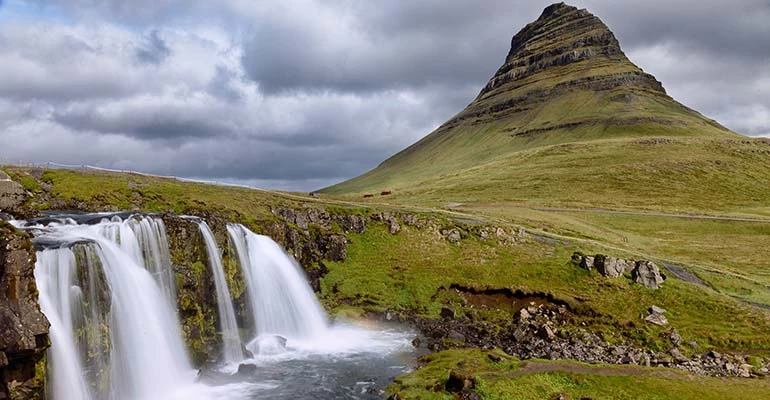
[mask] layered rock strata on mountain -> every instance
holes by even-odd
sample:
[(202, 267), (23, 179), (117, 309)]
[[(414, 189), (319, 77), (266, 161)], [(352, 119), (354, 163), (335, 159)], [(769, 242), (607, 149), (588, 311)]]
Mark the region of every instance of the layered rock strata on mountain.
[[(580, 90), (607, 91), (620, 87), (653, 95), (667, 96), (662, 84), (651, 75), (646, 73), (629, 61), (621, 49), (618, 40), (606, 25), (597, 17), (586, 10), (560, 3), (547, 7), (536, 21), (529, 24), (512, 38), (510, 50), (504, 63), (491, 78), (475, 100), (462, 113), (446, 124), (451, 125), (461, 120), (480, 117), (491, 114), (513, 114), (529, 111), (535, 105), (566, 92)], [(555, 129), (568, 127), (556, 125)]]

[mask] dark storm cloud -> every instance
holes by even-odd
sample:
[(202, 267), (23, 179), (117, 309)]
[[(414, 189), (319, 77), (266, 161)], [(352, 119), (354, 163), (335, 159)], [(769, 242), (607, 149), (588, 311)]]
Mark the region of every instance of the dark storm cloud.
[(246, 71), (267, 92), (287, 90), (322, 89), (353, 91), (373, 91), (404, 88), (418, 88), (426, 85), (475, 83), (481, 87), (502, 62), (508, 49), (512, 32), (520, 25), (514, 21), (524, 21), (537, 14), (539, 6), (530, 4), (512, 6), (510, 1), (466, 2), (445, 3), (441, 1), (431, 0), (420, 2), (368, 2), (354, 3), (351, 9), (346, 9), (347, 17), (339, 22), (338, 30), (318, 30), (310, 28), (301, 20), (294, 20), (288, 17), (276, 20), (260, 21), (255, 31), (245, 43), (243, 60)]
[(158, 64), (162, 62), (170, 55), (171, 51), (170, 49), (160, 36), (158, 30), (153, 30), (145, 39), (144, 43), (136, 49), (136, 56), (139, 61), (152, 64)]
[(619, 6), (617, 1), (601, 0), (586, 0), (579, 3), (588, 7), (604, 20), (609, 22), (620, 38), (624, 47), (631, 48), (662, 43), (677, 43), (687, 52), (706, 52), (722, 58), (736, 57), (758, 61), (766, 60), (770, 51), (770, 41), (761, 39), (770, 37), (770, 4), (767, 0), (711, 1), (682, 0), (678, 1), (658, 0), (651, 0), (632, 5)]
[[(246, 1), (151, 0), (30, 0), (48, 15), (68, 17), (15, 22), (5, 19), (0, 27), (0, 160), (55, 161), (252, 184), (269, 187), (311, 190), (360, 174), (426, 134), (468, 104), (504, 60), (514, 33), (539, 16), (549, 1), (499, 0), (445, 2), (440, 0), (360, 2), (337, 0)], [(576, 1), (602, 18), (618, 36), (628, 57), (661, 80), (673, 97), (736, 130), (751, 134), (770, 134), (770, 6), (766, 0), (620, 2), (608, 0)]]
[(196, 117), (192, 115), (180, 115), (175, 119), (168, 115), (137, 119), (117, 121), (105, 119), (98, 115), (56, 114), (53, 120), (73, 130), (85, 130), (98, 131), (104, 133), (118, 133), (144, 140), (168, 140), (191, 139), (216, 136), (227, 136), (232, 134), (232, 128), (221, 122), (203, 117)]

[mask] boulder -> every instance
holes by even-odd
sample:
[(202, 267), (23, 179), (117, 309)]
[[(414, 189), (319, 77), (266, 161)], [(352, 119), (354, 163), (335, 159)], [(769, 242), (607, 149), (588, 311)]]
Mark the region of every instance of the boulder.
[(455, 318), (455, 313), (453, 309), (447, 306), (443, 306), (441, 309), (440, 314), (441, 317), (447, 319), (451, 319)]
[(388, 225), (389, 223), (389, 230), (391, 234), (395, 234), (399, 232), (401, 228), (396, 218), (391, 216), (387, 220)]
[(595, 257), (591, 256), (583, 256), (580, 261), (579, 264), (580, 267), (587, 270), (587, 271), (591, 271), (594, 267), (595, 263)]
[(669, 323), (666, 317), (661, 314), (652, 314), (644, 318), (645, 321), (659, 326), (665, 326)]
[(389, 230), (391, 234), (395, 234), (400, 231), (401, 227), (396, 217), (388, 213), (379, 213), (377, 214), (373, 214), (372, 217), (373, 220), (380, 221), (387, 223)]
[(611, 256), (597, 255), (594, 262), (594, 266), (601, 275), (611, 278), (616, 278), (621, 276), (625, 273), (633, 270), (635, 266), (634, 262), (616, 258)]
[[(497, 237), (498, 241), (501, 245), (508, 246), (515, 246), (518, 240), (515, 235), (507, 233), (505, 229), (500, 227), (496, 227), (494, 231), (496, 237)], [(521, 238), (523, 236), (522, 231), (520, 231)]]
[(649, 313), (654, 314), (664, 314), (668, 311), (656, 305), (652, 305), (648, 310)]
[(406, 225), (411, 226), (415, 226), (420, 227), (420, 225), (422, 225), (420, 221), (415, 215), (411, 214), (406, 214), (402, 216), (402, 220)]
[(667, 319), (663, 314), (665, 310), (655, 306), (650, 308), (650, 314), (644, 318), (645, 321), (659, 326), (665, 326), (669, 323)]
[(448, 334), (447, 338), (459, 344), (463, 344), (467, 341), (465, 335), (460, 332), (456, 330), (451, 330)]
[(672, 328), (672, 329), (669, 333), (669, 339), (671, 343), (675, 346), (679, 346), (682, 342), (682, 337), (678, 334), (677, 330)]
[(659, 289), (665, 278), (660, 272), (660, 270), (658, 266), (652, 262), (647, 260), (637, 261), (632, 273), (632, 279), (637, 283), (654, 290)]
[(447, 229), (441, 230), (441, 234), (451, 243), (455, 244), (459, 243), (462, 237), (461, 233), (458, 229), (452, 228), (454, 229)]
[(669, 352), (670, 355), (678, 362), (682, 363), (688, 361), (688, 358), (682, 354), (680, 350), (677, 348), (672, 348)]
[(738, 370), (738, 376), (742, 377), (747, 378), (751, 377), (751, 374), (754, 368), (752, 365), (748, 364), (742, 364), (738, 367), (737, 372)]
[(529, 320), (531, 318), (531, 314), (528, 312), (526, 308), (522, 308), (516, 315), (519, 321), (521, 322)]
[(556, 336), (552, 328), (548, 325), (544, 325), (538, 330), (537, 335), (542, 339), (551, 341), (555, 339), (557, 337)]
[(252, 376), (256, 374), (257, 370), (257, 366), (253, 364), (240, 364), (237, 371), (237, 375), (242, 376)]

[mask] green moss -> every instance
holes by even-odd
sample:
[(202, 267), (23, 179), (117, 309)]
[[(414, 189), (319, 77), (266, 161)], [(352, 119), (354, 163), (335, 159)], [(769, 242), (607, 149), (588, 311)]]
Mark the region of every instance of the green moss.
[(47, 374), (47, 357), (45, 353), (42, 353), (39, 358), (35, 364), (35, 375), (31, 382), (31, 387), (34, 393), (30, 399), (31, 400), (36, 400), (43, 399), (43, 395), (45, 391)]
[[(770, 382), (758, 380), (697, 377), (681, 372), (659, 368), (648, 368), (624, 366), (590, 365), (567, 361), (545, 361), (539, 360), (523, 362), (511, 358), (498, 350), (489, 352), (472, 349), (454, 349), (421, 357), (422, 367), (411, 373), (397, 377), (387, 391), (404, 399), (455, 399), (454, 395), (445, 391), (445, 386), (450, 370), (456, 370), (473, 377), (476, 392), (485, 400), (548, 399), (561, 395), (568, 399), (592, 398), (597, 399), (705, 399), (763, 399), (770, 395)], [(499, 362), (491, 361), (489, 353), (494, 353)]]

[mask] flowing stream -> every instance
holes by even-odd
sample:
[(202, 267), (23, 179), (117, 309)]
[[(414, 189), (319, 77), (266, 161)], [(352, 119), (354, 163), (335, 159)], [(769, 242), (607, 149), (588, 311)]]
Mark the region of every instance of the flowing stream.
[(220, 327), (223, 343), (223, 357), (226, 365), (230, 366), (238, 363), (243, 360), (243, 354), (242, 345), (232, 301), (232, 297), (228, 288), (221, 255), (218, 248), (213, 234), (205, 221), (199, 221), (198, 225), (202, 234), (207, 250), (209, 264), (213, 274), (216, 292), (218, 312)]
[[(330, 323), (296, 262), (268, 237), (257, 235), (240, 225), (228, 225), (227, 230), (245, 280), (254, 326), (238, 327), (219, 250), (209, 227), (202, 221), (198, 222), (208, 252), (212, 276), (216, 286), (219, 322), (223, 341), (223, 358), (231, 368), (198, 371), (192, 367), (186, 352), (176, 311), (176, 288), (163, 221), (155, 216), (123, 215), (91, 215), (81, 219), (62, 218), (16, 225), (35, 233), (38, 250), (35, 272), (42, 310), (51, 321), (47, 399), (51, 400), (314, 399), (358, 399), (381, 398), (383, 389), (395, 376), (404, 372), (414, 364), (415, 353), (409, 342), (413, 334), (397, 327), (372, 326), (366, 327)], [(251, 332), (246, 347), (254, 356), (245, 358), (239, 332)]]

